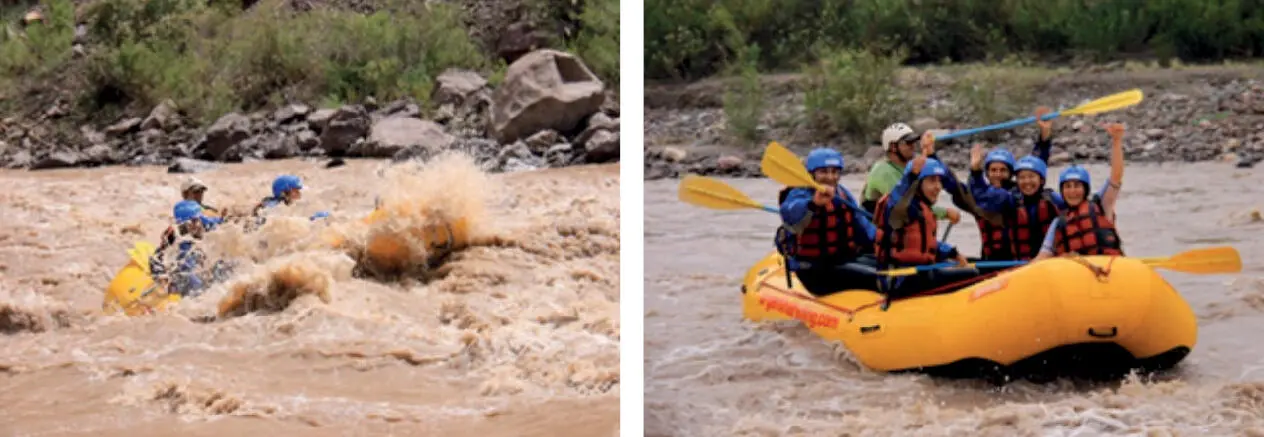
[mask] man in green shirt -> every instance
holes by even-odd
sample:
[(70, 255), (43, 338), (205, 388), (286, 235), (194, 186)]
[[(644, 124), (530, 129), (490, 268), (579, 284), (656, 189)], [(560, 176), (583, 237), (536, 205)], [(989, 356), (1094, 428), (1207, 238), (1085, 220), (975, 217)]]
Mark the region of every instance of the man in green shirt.
[[(909, 125), (902, 123), (896, 123), (887, 127), (882, 133), (882, 144), (885, 149), (886, 157), (874, 163), (869, 172), (861, 195), (863, 208), (872, 213), (879, 199), (893, 189), (903, 176), (907, 163), (914, 158), (915, 143), (921, 138)], [(937, 219), (946, 219), (955, 224), (960, 220), (960, 213), (956, 208), (935, 206), (932, 209)]]

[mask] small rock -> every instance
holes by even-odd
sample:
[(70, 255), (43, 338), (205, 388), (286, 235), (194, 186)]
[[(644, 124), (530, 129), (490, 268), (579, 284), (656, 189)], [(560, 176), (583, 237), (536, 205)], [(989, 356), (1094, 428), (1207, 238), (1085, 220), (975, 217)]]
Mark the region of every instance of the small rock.
[(335, 158), (326, 163), (325, 168), (333, 168), (345, 166), (346, 163), (344, 159), (340, 158)]
[(1065, 164), (1071, 161), (1072, 157), (1070, 153), (1066, 151), (1055, 153), (1050, 156), (1049, 165), (1052, 166), (1056, 166)]
[(1165, 135), (1165, 131), (1162, 129), (1154, 128), (1144, 129), (1145, 136), (1150, 139), (1157, 139), (1161, 138)]
[(285, 124), (297, 120), (311, 112), (311, 107), (304, 104), (289, 104), (275, 110), (272, 117), (277, 124)]
[(661, 152), (663, 160), (670, 163), (677, 163), (682, 162), (686, 159), (688, 155), (687, 151), (681, 148), (673, 146), (668, 146), (663, 148)]
[(932, 129), (940, 129), (940, 123), (937, 119), (930, 117), (917, 117), (909, 125), (913, 128), (915, 132), (925, 132)]
[(555, 167), (561, 167), (567, 165), (569, 162), (573, 153), (574, 148), (571, 144), (565, 143), (561, 143), (551, 146), (544, 154), (544, 156), (549, 165)]
[(132, 118), (127, 118), (107, 127), (104, 131), (106, 135), (113, 137), (118, 137), (131, 132), (140, 127), (143, 121), (142, 118), (134, 117)]
[(1227, 140), (1222, 148), (1222, 152), (1228, 152), (1237, 150), (1241, 146), (1241, 141), (1236, 138), (1231, 138)]
[(223, 116), (207, 129), (204, 145), (206, 154), (214, 160), (221, 161), (228, 157), (228, 152), (237, 145), (250, 137), (251, 129), (250, 119), (238, 113), (228, 113)]
[(363, 146), (358, 148), (358, 156), (391, 157), (397, 154), (401, 150), (408, 148), (419, 148), (430, 149), (431, 153), (444, 150), (454, 142), (455, 138), (444, 131), (442, 127), (433, 122), (413, 118), (394, 117), (381, 120), (373, 125), (370, 136)]
[(472, 94), (487, 86), (487, 80), (477, 73), (469, 70), (450, 68), (441, 73), (435, 80), (435, 85), (431, 97), (436, 104), (450, 103), (458, 105), (466, 100)]
[(166, 130), (175, 127), (174, 122), (176, 115), (175, 104), (170, 99), (165, 101), (154, 107), (139, 127), (143, 130), (149, 130), (153, 129), (162, 130)]
[(328, 120), (321, 135), (320, 142), (322, 148), (335, 155), (346, 153), (349, 148), (357, 143), (370, 133), (370, 118), (364, 106), (350, 105), (338, 109)]
[(541, 154), (555, 144), (560, 140), (560, 136), (556, 131), (550, 130), (545, 130), (532, 135), (525, 140), (525, 142), (530, 149), (537, 154)]
[(606, 131), (598, 131), (584, 146), (586, 151), (584, 155), (584, 161), (590, 163), (603, 163), (617, 161), (619, 157), (619, 134)]
[(322, 133), (329, 121), (337, 111), (337, 109), (320, 109), (310, 113), (307, 119), (310, 128), (317, 133)]
[(167, 173), (196, 173), (215, 169), (220, 166), (215, 163), (196, 159), (186, 158), (176, 158), (172, 164), (167, 169)]
[(35, 162), (29, 169), (34, 170), (53, 169), (74, 167), (82, 162), (86, 161), (86, 156), (78, 152), (66, 151), (59, 151), (53, 153), (46, 157)]
[(739, 157), (730, 155), (720, 157), (717, 161), (717, 168), (724, 171), (729, 171), (737, 168), (741, 166), (743, 162), (743, 159)]

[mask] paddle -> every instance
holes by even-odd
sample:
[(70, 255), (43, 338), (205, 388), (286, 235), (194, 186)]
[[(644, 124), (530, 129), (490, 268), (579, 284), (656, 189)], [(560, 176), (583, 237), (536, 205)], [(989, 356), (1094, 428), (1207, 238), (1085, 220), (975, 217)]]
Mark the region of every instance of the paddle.
[[(1215, 247), (1189, 250), (1170, 257), (1157, 257), (1139, 258), (1139, 260), (1153, 268), (1161, 268), (1191, 274), (1221, 274), (1241, 272), (1242, 266), (1239, 253), (1235, 248), (1228, 246)], [(941, 269), (977, 267), (990, 268), (1016, 266), (1026, 264), (1028, 261), (982, 261), (964, 266), (960, 266), (954, 262), (946, 262), (929, 265), (888, 270), (878, 272), (879, 275), (892, 276), (906, 276), (928, 271)]]
[(696, 175), (688, 175), (681, 182), (679, 189), (679, 196), (680, 200), (694, 205), (718, 210), (759, 209), (778, 214), (778, 209), (758, 203), (744, 193), (721, 181), (714, 179)]
[(155, 248), (152, 244), (141, 241), (135, 243), (133, 248), (127, 251), (131, 260), (139, 266), (146, 274), (150, 274), (151, 272), (148, 258), (154, 253)]
[(876, 272), (879, 275), (894, 277), (903, 276), (908, 276), (923, 272), (944, 269), (988, 268), (997, 268), (1017, 266), (1028, 263), (1025, 261), (981, 261), (962, 266), (954, 262), (945, 262), (922, 266), (902, 268)]
[(1156, 257), (1142, 258), (1141, 261), (1153, 267), (1194, 274), (1214, 274), (1237, 273), (1241, 272), (1242, 268), (1241, 258), (1237, 250), (1229, 246), (1206, 248), (1189, 250), (1170, 257)]
[[(820, 184), (816, 183), (796, 154), (774, 141), (768, 145), (761, 161), (761, 170), (766, 176), (783, 185), (794, 187), (823, 188)], [(873, 215), (844, 198), (843, 203), (850, 207), (856, 213), (872, 221)]]
[[(1050, 120), (1060, 116), (1079, 115), (1090, 115), (1122, 109), (1140, 103), (1144, 97), (1140, 88), (1127, 91), (1100, 98), (1067, 110), (1054, 112), (1041, 116), (1042, 120)], [(1034, 115), (1025, 118), (1013, 120), (992, 125), (955, 131), (942, 135), (936, 136), (936, 140), (944, 140), (971, 135), (988, 131), (1012, 128), (1036, 122)]]

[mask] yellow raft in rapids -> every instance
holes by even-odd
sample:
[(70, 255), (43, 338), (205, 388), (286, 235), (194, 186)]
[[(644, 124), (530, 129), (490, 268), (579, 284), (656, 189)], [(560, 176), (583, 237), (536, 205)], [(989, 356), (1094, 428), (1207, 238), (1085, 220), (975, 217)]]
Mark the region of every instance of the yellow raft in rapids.
[[(1063, 376), (1118, 378), (1134, 368), (1146, 372), (1168, 369), (1180, 362), (1197, 343), (1197, 319), (1187, 302), (1155, 270), (1136, 259), (1092, 256), (1075, 259), (1057, 258), (1016, 268), (951, 293), (895, 300), (884, 310), (884, 296), (873, 291), (851, 290), (817, 298), (808, 293), (795, 277), (788, 288), (782, 257), (774, 251), (749, 270), (742, 286), (744, 317), (754, 321), (799, 319), (822, 338), (842, 342), (863, 366), (877, 371), (894, 372), (916, 371), (944, 377), (983, 377), (998, 383), (1020, 377), (1033, 379)], [(1100, 278), (1081, 261), (1110, 269)]]
[[(161, 284), (156, 283), (150, 273), (149, 260), (156, 248), (148, 242), (137, 242), (133, 248), (128, 250), (129, 261), (113, 278), (104, 291), (102, 310), (107, 314), (121, 313), (130, 316), (150, 314), (180, 300), (180, 295), (167, 293)], [(417, 227), (409, 231), (410, 237), (425, 242), (431, 251), (451, 249), (469, 243), (469, 223), (463, 218), (448, 225), (439, 224)], [(397, 233), (373, 233), (369, 237), (364, 249), (364, 257), (376, 260), (391, 260), (397, 263), (406, 262), (410, 245)], [(394, 207), (389, 209), (376, 209), (360, 221), (366, 224), (373, 224), (396, 214), (409, 214), (415, 212), (406, 207)], [(325, 240), (332, 247), (343, 247), (344, 239), (341, 235), (325, 234)]]

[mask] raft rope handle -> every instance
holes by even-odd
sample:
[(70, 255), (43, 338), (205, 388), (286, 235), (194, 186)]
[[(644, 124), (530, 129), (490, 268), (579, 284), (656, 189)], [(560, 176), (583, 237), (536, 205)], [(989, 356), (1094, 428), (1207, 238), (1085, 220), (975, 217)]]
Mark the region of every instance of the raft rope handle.
[(1112, 256), (1110, 257), (1106, 266), (1102, 267), (1097, 266), (1089, 262), (1079, 254), (1075, 254), (1075, 256), (1070, 257), (1071, 260), (1087, 268), (1094, 273), (1095, 279), (1100, 282), (1105, 283), (1111, 272), (1113, 265), (1113, 263), (1117, 256)]
[(928, 290), (916, 293), (911, 295), (893, 299), (888, 294), (883, 300), (858, 307), (852, 311), (858, 312), (863, 309), (869, 308), (874, 306), (881, 305), (883, 312), (887, 310), (893, 301), (897, 301), (938, 294), (948, 291), (953, 291), (964, 287), (972, 283), (982, 282), (995, 277), (1012, 269), (1004, 269), (951, 283)]

